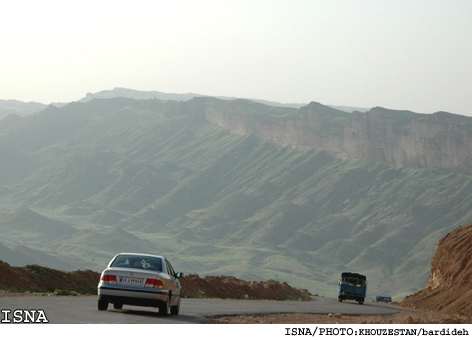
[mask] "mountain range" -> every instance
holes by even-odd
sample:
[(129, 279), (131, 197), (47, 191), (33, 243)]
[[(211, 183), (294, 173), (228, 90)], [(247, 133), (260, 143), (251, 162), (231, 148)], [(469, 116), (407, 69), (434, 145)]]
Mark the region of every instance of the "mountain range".
[(117, 89), (88, 95), (77, 102), (45, 106), (35, 112), (11, 113), (0, 121), (0, 260), (13, 265), (37, 264), (63, 270), (89, 269), (101, 271), (114, 254), (123, 251), (164, 253), (180, 271), (202, 275), (231, 275), (247, 280), (277, 280), (327, 296), (336, 296), (337, 277), (343, 271), (363, 272), (369, 278), (369, 294), (401, 297), (424, 287), (430, 273), (429, 266), (438, 240), (459, 226), (472, 221), (472, 118), (444, 112), (425, 114), (376, 107), (369, 110), (340, 109), (314, 102), (302, 106), (193, 95), (169, 95), (158, 98), (159, 93)]

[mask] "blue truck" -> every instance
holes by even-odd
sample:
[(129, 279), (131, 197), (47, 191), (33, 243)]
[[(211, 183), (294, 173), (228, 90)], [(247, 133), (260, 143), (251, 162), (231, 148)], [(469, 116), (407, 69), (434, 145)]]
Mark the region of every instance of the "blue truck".
[(347, 272), (343, 272), (338, 282), (339, 286), (338, 295), (338, 301), (341, 302), (344, 300), (356, 300), (359, 304), (363, 304), (365, 300), (367, 287), (367, 281), (366, 276), (356, 273)]

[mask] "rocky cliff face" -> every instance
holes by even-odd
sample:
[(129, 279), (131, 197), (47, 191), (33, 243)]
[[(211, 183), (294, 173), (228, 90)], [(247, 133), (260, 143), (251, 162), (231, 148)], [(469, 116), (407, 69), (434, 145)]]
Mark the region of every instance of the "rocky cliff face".
[(472, 284), (472, 222), (471, 224), (460, 227), (447, 235), (438, 242), (437, 249), (431, 263), (431, 274), (428, 280), (426, 288), (416, 293), (411, 297), (403, 301), (402, 305), (413, 307), (439, 311), (450, 315), (457, 314), (461, 315), (472, 316), (472, 292), (471, 288)]
[(431, 275), (427, 283), (427, 289), (432, 290), (439, 288), (470, 287), (472, 283), (472, 224), (458, 228), (446, 236), (438, 242), (437, 250), (432, 260), (431, 267)]
[(249, 110), (239, 109), (229, 102), (223, 106), (207, 99), (205, 114), (207, 121), (237, 135), (251, 133), (266, 141), (271, 142), (279, 146), (294, 148), (312, 148), (322, 150), (339, 159), (372, 159), (393, 168), (406, 168), (451, 169), (470, 172), (472, 168), (472, 118), (440, 112), (431, 115), (419, 114), (407, 111), (397, 111), (376, 107), (365, 113), (358, 112), (346, 113), (314, 102), (297, 110), (287, 111), (286, 115), (270, 115)]

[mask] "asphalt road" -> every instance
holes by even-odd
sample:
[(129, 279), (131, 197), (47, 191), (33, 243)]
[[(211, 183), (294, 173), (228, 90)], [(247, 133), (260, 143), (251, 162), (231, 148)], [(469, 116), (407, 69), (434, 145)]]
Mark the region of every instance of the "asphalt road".
[[(0, 321), (5, 323), (5, 319), (13, 320), (15, 310), (26, 310), (30, 311), (35, 310), (36, 317), (40, 315), (40, 310), (51, 324), (144, 324), (149, 323), (154, 324), (158, 323), (165, 324), (199, 324), (207, 322), (209, 318), (217, 316), (249, 314), (294, 313), (312, 313), (317, 314), (340, 313), (346, 315), (394, 314), (400, 311), (391, 305), (369, 302), (362, 305), (349, 301), (340, 303), (335, 299), (315, 297), (313, 301), (303, 302), (236, 300), (199, 299), (182, 299), (180, 315), (161, 317), (157, 314), (158, 309), (154, 308), (124, 305), (122, 310), (116, 310), (111, 303), (107, 311), (97, 311), (97, 296), (16, 296), (14, 297), (0, 297)], [(19, 316), (25, 313), (17, 312)]]

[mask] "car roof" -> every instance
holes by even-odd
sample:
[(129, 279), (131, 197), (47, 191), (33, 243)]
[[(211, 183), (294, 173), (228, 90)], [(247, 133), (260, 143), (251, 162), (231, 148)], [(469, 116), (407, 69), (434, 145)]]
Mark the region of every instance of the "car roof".
[(123, 255), (140, 256), (149, 256), (151, 257), (162, 258), (163, 260), (164, 256), (151, 254), (141, 253), (130, 253), (126, 252), (124, 253), (120, 253), (115, 256), (115, 257), (119, 255)]

